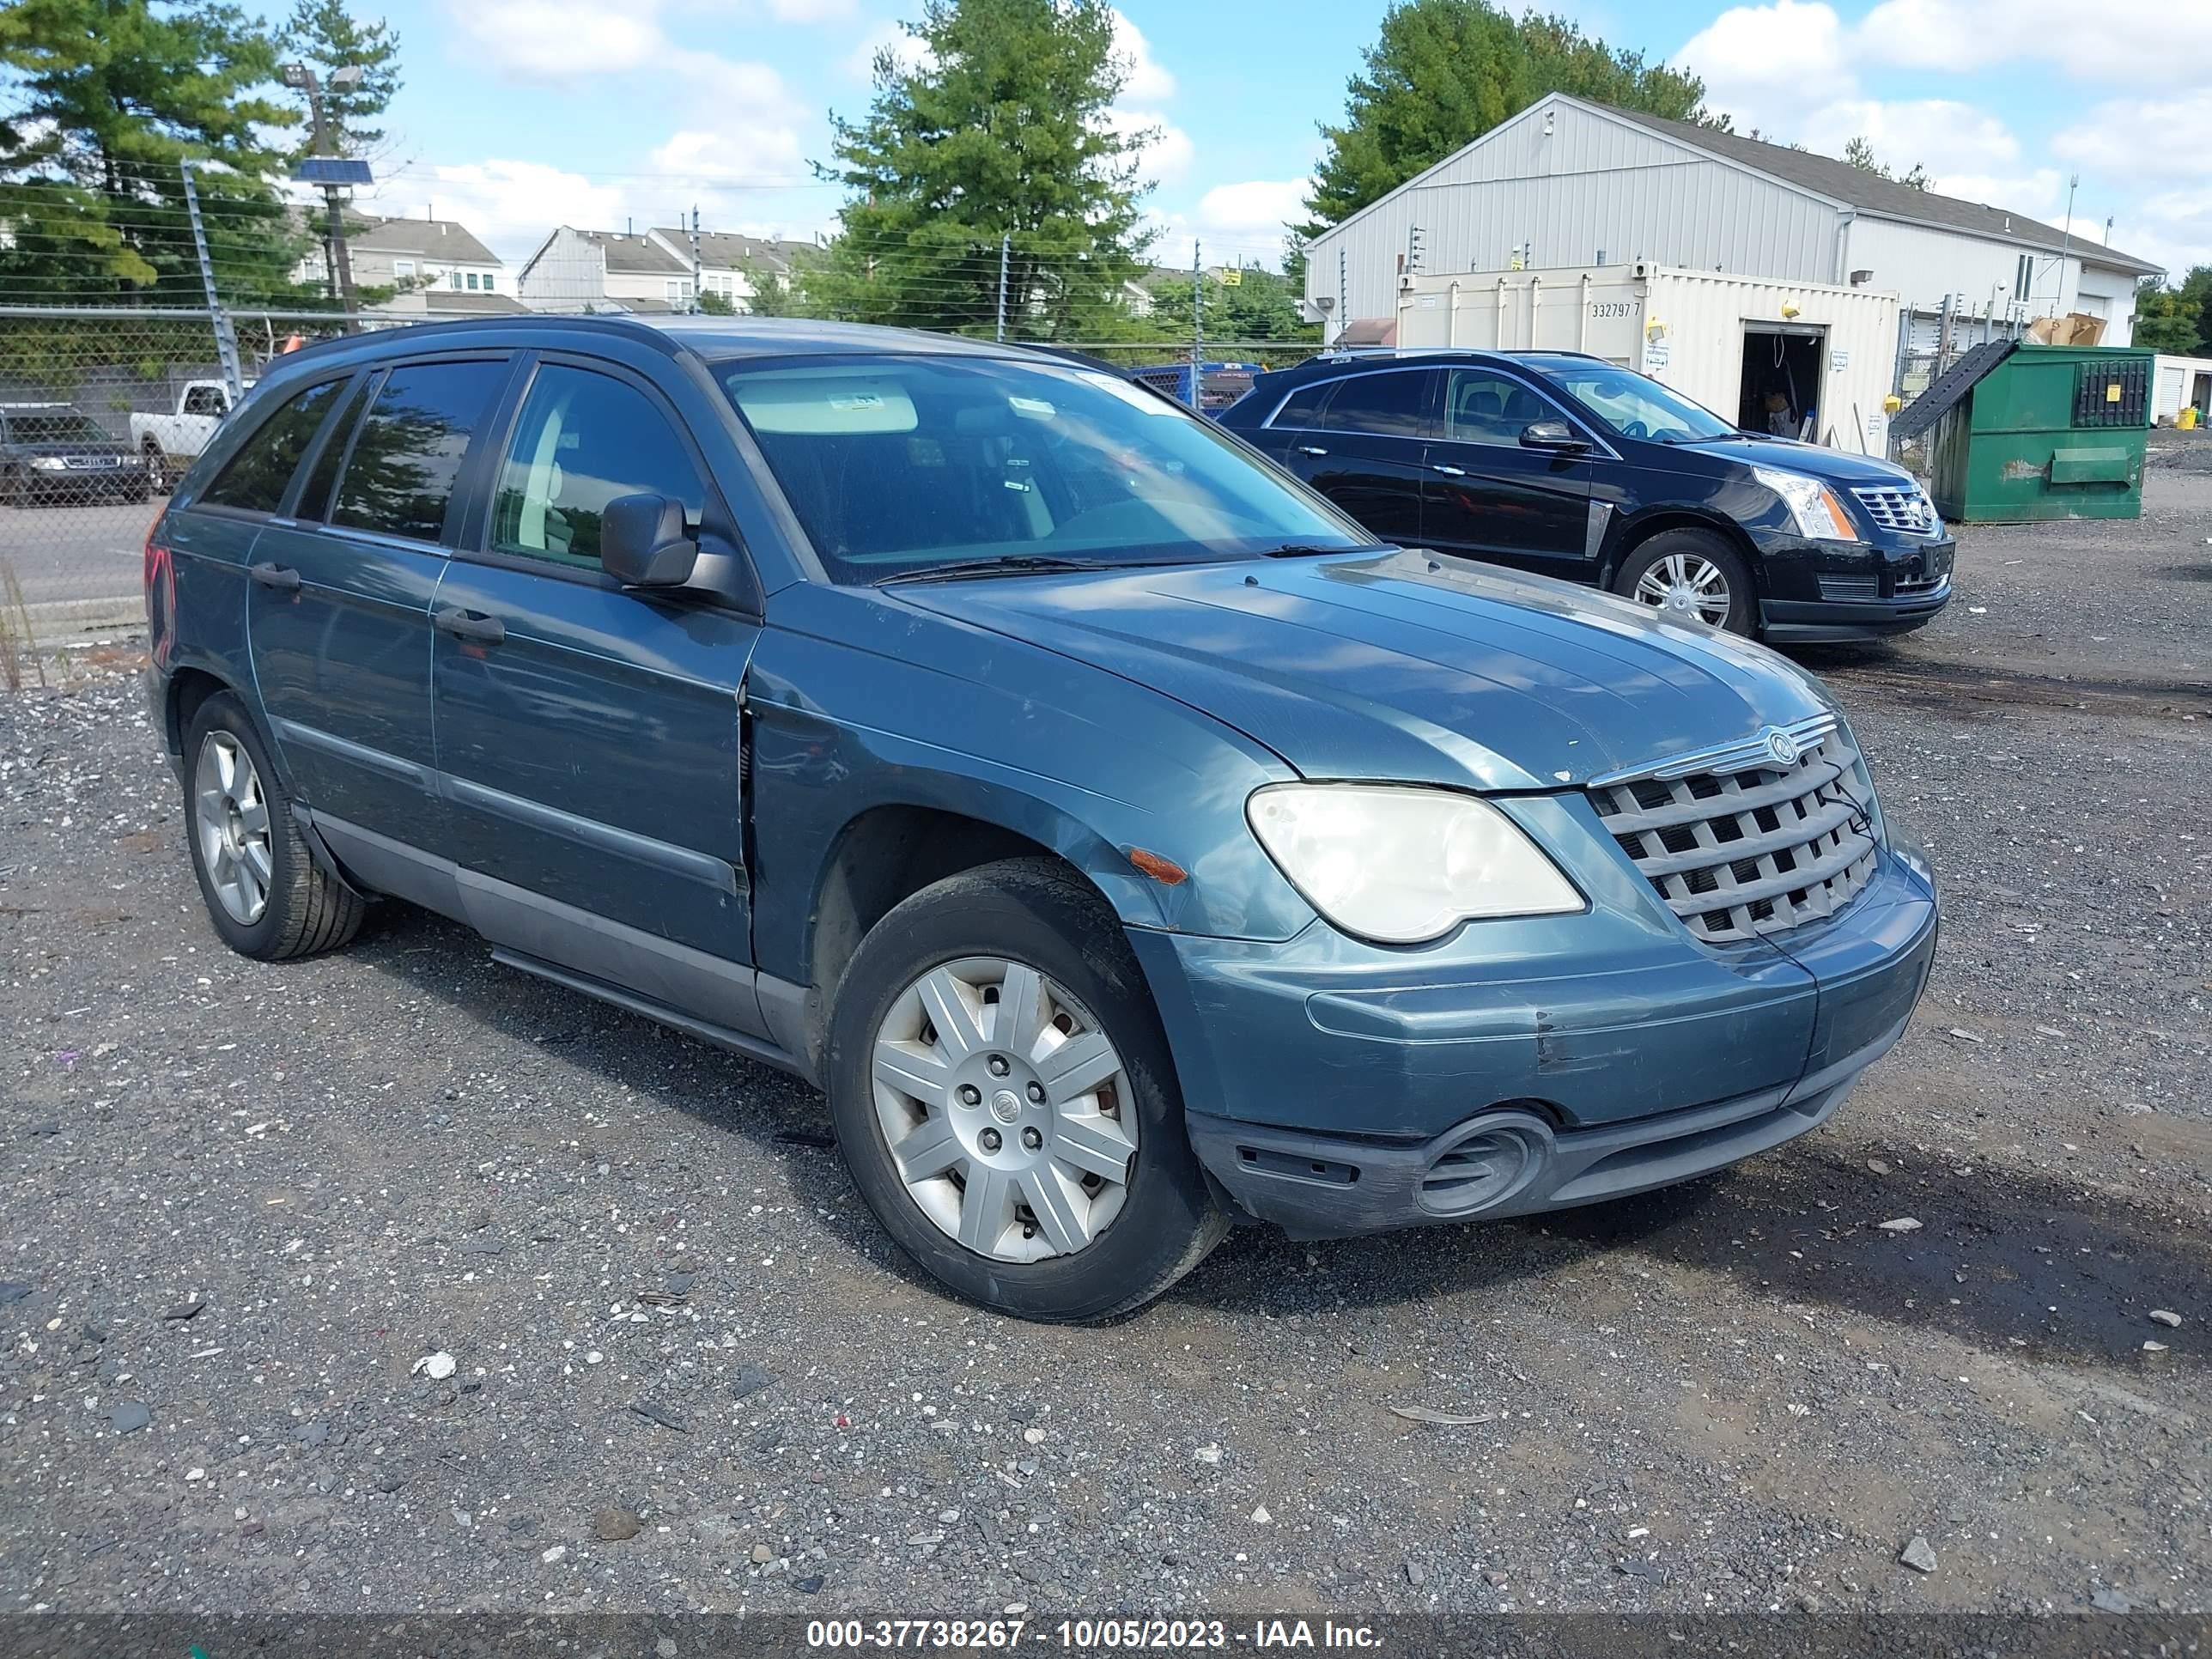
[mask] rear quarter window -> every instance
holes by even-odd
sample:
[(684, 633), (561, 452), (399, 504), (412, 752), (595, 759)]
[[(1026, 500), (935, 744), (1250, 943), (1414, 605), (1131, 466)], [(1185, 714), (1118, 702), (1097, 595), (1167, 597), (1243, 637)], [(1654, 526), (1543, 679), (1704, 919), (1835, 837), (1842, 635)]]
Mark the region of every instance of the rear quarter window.
[(246, 441), (198, 498), (201, 504), (257, 513), (275, 513), (279, 507), (293, 477), (345, 381), (340, 378), (308, 386), (284, 402)]

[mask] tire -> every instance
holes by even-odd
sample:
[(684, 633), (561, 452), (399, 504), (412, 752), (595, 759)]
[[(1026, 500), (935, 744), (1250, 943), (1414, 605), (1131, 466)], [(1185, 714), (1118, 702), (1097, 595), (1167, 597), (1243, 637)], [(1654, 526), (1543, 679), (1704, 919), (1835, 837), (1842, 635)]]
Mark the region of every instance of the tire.
[[(1748, 566), (1738, 550), (1717, 532), (1693, 529), (1661, 531), (1632, 550), (1613, 578), (1613, 592), (1647, 604), (1676, 619), (1698, 621), (1746, 636), (1756, 635), (1759, 606)], [(1683, 605), (1680, 600), (1694, 592), (1710, 599), (1715, 586), (1697, 580), (1707, 571), (1716, 573), (1714, 581), (1725, 588), (1727, 602), (1724, 614), (1711, 605)], [(1670, 580), (1670, 566), (1692, 578), (1688, 583)], [(1654, 589), (1672, 590), (1673, 604), (1656, 594)]]
[[(1155, 1006), (1117, 920), (1091, 890), (1052, 860), (1007, 860), (949, 878), (903, 901), (865, 937), (836, 991), (824, 1073), (840, 1152), (864, 1200), (894, 1241), (926, 1272), (962, 1296), (1000, 1313), (1036, 1322), (1073, 1322), (1108, 1319), (1150, 1302), (1200, 1262), (1229, 1224), (1188, 1141), (1170, 1050)], [(1032, 1005), (1025, 981), (1010, 1000), (1032, 1012), (1003, 1054), (994, 1051), (1006, 999), (964, 1003), (974, 1043), (957, 1066), (945, 1063), (963, 1040), (941, 1037), (927, 1012), (933, 1006), (926, 978), (944, 995), (943, 975), (987, 978), (1003, 968), (1006, 994), (1023, 967), (1038, 975)], [(949, 1166), (910, 1185), (890, 1139), (935, 1123), (930, 1140), (954, 1155), (909, 1155), (908, 1167)], [(897, 1074), (935, 1096), (910, 1096), (878, 1079), (878, 1043), (886, 1042)], [(1054, 1059), (1079, 1036), (1092, 1062), (1079, 1067)], [(951, 1079), (972, 1074), (986, 1093), (969, 1105)], [(1119, 1182), (1104, 1177), (1133, 1142)], [(1110, 1060), (1119, 1067), (1092, 1085), (1088, 1080)]]
[[(186, 836), (193, 867), (214, 930), (232, 950), (261, 961), (287, 960), (339, 948), (356, 934), (367, 908), (364, 900), (319, 866), (301, 834), (287, 792), (250, 717), (236, 696), (224, 692), (210, 697), (195, 714), (185, 741)], [(230, 819), (231, 836), (227, 846), (217, 814)], [(209, 799), (210, 786), (228, 795), (220, 802)], [(251, 855), (257, 839), (262, 857)]]
[(169, 494), (172, 485), (165, 453), (157, 444), (149, 441), (143, 447), (149, 489), (151, 494), (165, 495)]

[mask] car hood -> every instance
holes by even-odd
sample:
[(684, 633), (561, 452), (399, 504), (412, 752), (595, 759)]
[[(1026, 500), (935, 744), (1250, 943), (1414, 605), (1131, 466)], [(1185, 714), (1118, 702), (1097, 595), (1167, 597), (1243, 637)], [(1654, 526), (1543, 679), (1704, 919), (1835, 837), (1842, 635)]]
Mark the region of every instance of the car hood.
[(1305, 777), (1382, 779), (1501, 791), (1548, 790), (1748, 735), (1833, 708), (1819, 683), (1766, 649), (1594, 591), (1453, 558), (1395, 550), (1388, 553), (898, 586), (900, 600), (1103, 668), (1200, 709), (1268, 747)]
[(1789, 469), (1844, 487), (1878, 485), (1916, 485), (1911, 472), (1886, 460), (1790, 440), (1740, 437), (1717, 439), (1676, 447), (1747, 465)]

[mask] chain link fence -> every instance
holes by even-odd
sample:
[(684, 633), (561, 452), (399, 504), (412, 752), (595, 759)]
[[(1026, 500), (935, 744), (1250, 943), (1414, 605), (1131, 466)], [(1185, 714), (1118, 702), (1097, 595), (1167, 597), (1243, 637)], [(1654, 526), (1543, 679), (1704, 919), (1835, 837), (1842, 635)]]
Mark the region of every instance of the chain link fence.
[[(0, 307), (0, 651), (9, 685), (41, 672), (38, 654), (136, 629), (143, 622), (142, 569), (145, 536), (168, 488), (205, 445), (234, 400), (215, 315), (206, 311)], [(343, 319), (330, 313), (231, 313), (242, 386), (277, 355), (343, 331)]]
[[(170, 487), (205, 447), (234, 402), (219, 331), (227, 324), (234, 339), (241, 386), (283, 354), (343, 332), (346, 320), (336, 313), (0, 307), (0, 672), (9, 686), (41, 672), (40, 657), (135, 630), (143, 623), (142, 569), (145, 536)], [(1310, 343), (1194, 340), (1185, 337), (1067, 346), (1188, 401), (1193, 352), (1199, 353), (1201, 406), (1218, 411), (1249, 387), (1253, 373), (1298, 362), (1320, 348)], [(384, 328), (449, 319), (434, 303), (406, 313), (360, 315), (356, 327)]]

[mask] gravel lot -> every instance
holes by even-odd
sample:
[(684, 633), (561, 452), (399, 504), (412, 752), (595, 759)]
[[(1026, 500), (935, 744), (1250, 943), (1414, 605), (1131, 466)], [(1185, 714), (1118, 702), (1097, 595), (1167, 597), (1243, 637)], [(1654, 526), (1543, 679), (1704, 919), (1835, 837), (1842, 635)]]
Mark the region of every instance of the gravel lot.
[[(0, 1607), (60, 1610), (1697, 1610), (2209, 1608), (2212, 997), (2212, 475), (2160, 470), (2142, 522), (1970, 532), (1952, 613), (1897, 646), (1817, 656), (1860, 728), (1890, 808), (1929, 842), (1946, 883), (1948, 923), (1932, 992), (1909, 1036), (1824, 1132), (1692, 1188), (1561, 1218), (1310, 1247), (1246, 1230), (1150, 1312), (1102, 1331), (1029, 1328), (946, 1301), (899, 1261), (850, 1194), (811, 1095), (774, 1073), (497, 968), (456, 927), (395, 907), (343, 956), (270, 969), (227, 954), (205, 925), (182, 850), (180, 804), (120, 659), (81, 662), (70, 689), (0, 702)], [(1407, 1419), (1394, 1406), (1478, 1417), (1457, 1426)]]

